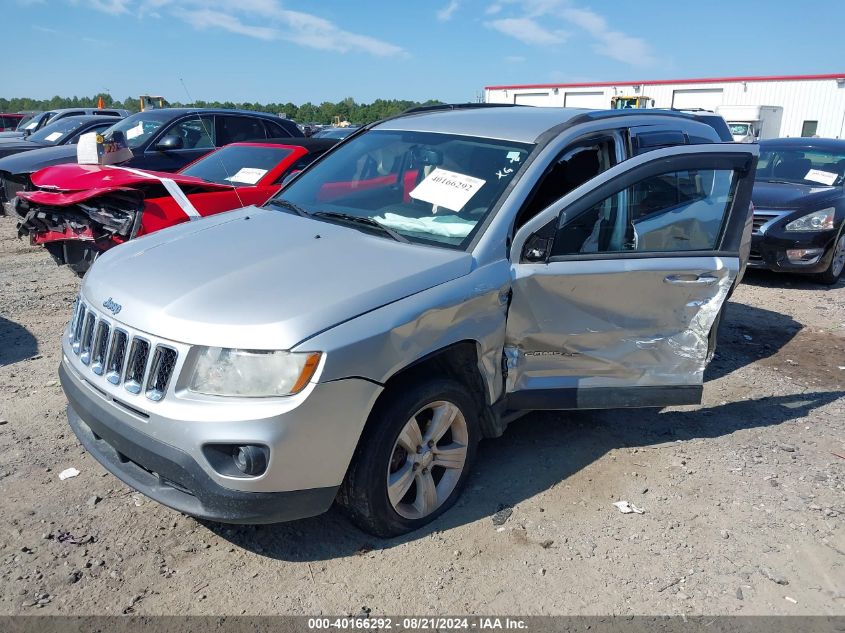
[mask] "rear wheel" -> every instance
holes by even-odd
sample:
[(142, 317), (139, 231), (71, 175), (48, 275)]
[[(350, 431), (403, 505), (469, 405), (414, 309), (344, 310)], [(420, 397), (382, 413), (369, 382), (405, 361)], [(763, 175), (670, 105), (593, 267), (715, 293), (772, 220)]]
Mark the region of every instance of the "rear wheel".
[(479, 435), (478, 412), (471, 396), (461, 384), (453, 380), (440, 379), (405, 387), (385, 396), (385, 402), (374, 412), (360, 441), (338, 500), (359, 527), (378, 536), (389, 537), (412, 531), (430, 522), (450, 507), (458, 497), (474, 460)]
[(845, 267), (845, 233), (844, 231), (835, 244), (830, 264), (826, 270), (817, 276), (818, 280), (822, 283), (828, 285), (836, 284), (840, 278)]

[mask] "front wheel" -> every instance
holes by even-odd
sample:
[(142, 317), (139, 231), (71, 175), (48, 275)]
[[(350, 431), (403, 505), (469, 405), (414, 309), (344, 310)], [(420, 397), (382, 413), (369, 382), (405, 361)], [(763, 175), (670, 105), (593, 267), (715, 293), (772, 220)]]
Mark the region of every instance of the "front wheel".
[(828, 268), (817, 276), (818, 280), (822, 283), (828, 285), (832, 285), (837, 283), (845, 267), (845, 232), (840, 236), (834, 247), (833, 253)]
[(377, 536), (390, 537), (416, 530), (434, 519), (450, 507), (458, 497), (473, 463), (480, 434), (477, 408), (471, 396), (459, 382), (446, 379), (438, 379), (396, 389), (393, 393), (385, 393), (385, 399), (374, 412), (361, 439), (339, 496), (340, 503), (359, 527)]

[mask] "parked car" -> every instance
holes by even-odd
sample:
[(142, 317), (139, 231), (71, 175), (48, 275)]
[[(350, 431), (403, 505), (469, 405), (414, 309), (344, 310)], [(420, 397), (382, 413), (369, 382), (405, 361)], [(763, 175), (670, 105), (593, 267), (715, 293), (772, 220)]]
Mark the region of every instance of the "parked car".
[(15, 210), (20, 218), (19, 235), (28, 235), (31, 243), (44, 245), (59, 265), (66, 265), (79, 274), (83, 274), (100, 253), (127, 241), (183, 222), (250, 205), (260, 205), (279, 191), (284, 180), (302, 169), (335, 144), (333, 140), (287, 138), (250, 143), (234, 143), (208, 154), (174, 174), (102, 166), (69, 164), (50, 167), (33, 174), (31, 180), (36, 190), (19, 192)]
[(425, 108), (372, 126), (315, 161), (266, 204), (179, 225), (104, 253), (88, 271), (62, 344), (61, 382), (69, 400), (68, 422), (88, 452), (124, 482), (167, 506), (206, 519), (234, 523), (272, 522), (319, 514), (336, 500), (364, 530), (384, 536), (409, 532), (431, 521), (454, 503), (471, 470), (479, 439), (500, 436), (509, 422), (527, 410), (666, 406), (699, 403), (705, 365), (715, 343), (714, 323), (742, 268), (742, 250), (750, 240), (750, 198), (758, 146), (722, 143), (714, 129), (690, 115), (642, 110), (598, 111), (478, 105)]
[[(123, 133), (134, 157), (123, 165), (127, 167), (166, 172), (176, 171), (218, 147), (234, 142), (275, 138), (302, 138), (302, 134), (293, 122), (272, 115), (249, 111), (218, 109), (165, 108), (141, 112), (126, 118), (106, 130), (104, 134), (116, 130)], [(33, 151), (25, 158), (0, 158), (0, 202), (6, 210), (17, 192), (31, 188), (30, 174), (49, 166), (77, 162), (76, 147), (66, 146)]]
[(326, 127), (316, 132), (311, 136), (318, 138), (345, 139), (360, 128), (360, 126), (349, 126), (345, 127)]
[(0, 159), (16, 154), (34, 150), (65, 145), (75, 146), (81, 136), (87, 132), (103, 131), (115, 123), (119, 117), (110, 117), (78, 116), (63, 118), (24, 138), (8, 138), (0, 139)]
[(0, 113), (0, 132), (10, 132), (15, 130), (18, 124), (25, 116), (24, 114), (16, 113)]
[(754, 214), (754, 229), (749, 266), (780, 272), (811, 274), (823, 284), (836, 284), (845, 266), (845, 140), (813, 138), (784, 138), (760, 141), (760, 155), (753, 192)]
[(23, 138), (39, 130), (48, 124), (53, 123), (67, 117), (87, 116), (126, 117), (130, 115), (129, 110), (110, 108), (68, 108), (31, 113), (29, 117), (12, 131), (0, 133), (0, 138)]

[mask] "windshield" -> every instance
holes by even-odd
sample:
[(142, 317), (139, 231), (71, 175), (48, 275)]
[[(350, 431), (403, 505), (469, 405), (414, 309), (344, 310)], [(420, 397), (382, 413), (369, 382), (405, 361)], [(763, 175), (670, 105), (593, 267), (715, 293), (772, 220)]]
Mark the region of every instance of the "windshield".
[(845, 148), (839, 151), (761, 144), (760, 155), (756, 172), (756, 179), (771, 182), (786, 182), (815, 186), (822, 185), (827, 186), (842, 185), (845, 172)]
[(321, 130), (312, 136), (316, 138), (324, 138), (343, 139), (359, 129), (358, 127), (348, 127), (346, 128), (330, 128)]
[(293, 151), (282, 146), (274, 147), (242, 145), (229, 145), (200, 159), (183, 170), (182, 174), (200, 178), (210, 182), (240, 186), (247, 185), (255, 185)]
[(20, 129), (31, 131), (35, 131), (37, 129), (52, 117), (55, 113), (51, 111), (48, 112), (37, 113), (22, 127), (19, 126), (19, 130)]
[(34, 114), (29, 114), (23, 117), (18, 123), (15, 130), (21, 131), (28, 128), (27, 127), (34, 119), (37, 115), (37, 113), (32, 113)]
[(66, 117), (48, 125), (30, 135), (29, 140), (39, 143), (50, 145), (58, 145), (64, 143), (70, 135), (71, 135), (88, 122), (88, 120), (75, 117)]
[(276, 197), (308, 213), (340, 213), (376, 221), (410, 241), (465, 249), (527, 156), (534, 145), (474, 137), (410, 131), (375, 131), (366, 132), (341, 146), (295, 180)]
[(120, 131), (124, 133), (127, 145), (131, 149), (135, 149), (142, 146), (156, 131), (173, 118), (172, 114), (167, 112), (152, 110), (154, 111), (143, 112), (132, 115), (109, 127), (104, 133), (105, 134), (115, 131)]
[(731, 123), (729, 125), (730, 133), (734, 136), (745, 136), (749, 134), (749, 130), (750, 126), (748, 123)]

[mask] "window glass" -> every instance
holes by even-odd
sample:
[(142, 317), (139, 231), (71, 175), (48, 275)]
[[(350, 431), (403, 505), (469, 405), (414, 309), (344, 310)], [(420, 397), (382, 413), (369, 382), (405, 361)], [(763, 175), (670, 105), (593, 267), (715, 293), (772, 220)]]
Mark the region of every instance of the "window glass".
[(552, 256), (596, 253), (639, 252), (661, 252), (714, 250), (717, 246), (733, 195), (734, 172), (730, 170), (683, 170), (652, 176), (614, 194), (565, 222), (556, 234)]
[(215, 152), (208, 154), (181, 171), (182, 174), (197, 177), (207, 181), (238, 186), (255, 185), (270, 171), (277, 167), (292, 151), (281, 146), (275, 147), (244, 145), (228, 145)]
[(217, 144), (221, 146), (236, 142), (262, 140), (266, 138), (265, 130), (260, 119), (241, 116), (225, 116), (217, 115)]
[(804, 137), (813, 137), (817, 135), (818, 121), (807, 120), (803, 122), (801, 136)]
[(277, 197), (320, 219), (321, 213), (344, 214), (368, 219), (391, 229), (411, 241), (462, 248), (467, 246), (527, 157), (533, 146), (529, 144), (471, 136), (412, 131), (387, 131), (373, 130), (356, 137), (336, 149), (288, 185)]
[(268, 120), (262, 120), (267, 132), (267, 138), (288, 138), (292, 136), (289, 131), (284, 128), (284, 126)]
[(86, 128), (84, 132), (80, 130), (81, 131), (76, 132), (73, 137), (69, 140), (67, 144), (78, 144), (80, 139), (83, 134), (92, 133), (102, 133), (109, 127), (108, 123), (104, 122), (104, 123), (91, 127)]
[(751, 133), (750, 127), (750, 123), (731, 123), (729, 126), (730, 131), (733, 136), (746, 136)]
[(212, 115), (204, 115), (202, 116), (195, 116), (184, 120), (174, 125), (166, 131), (165, 135), (172, 135), (181, 137), (183, 140), (183, 149), (201, 149), (214, 147), (213, 132), (214, 123)]
[(50, 145), (57, 145), (64, 144), (70, 135), (77, 131), (87, 123), (88, 119), (80, 117), (65, 117), (57, 120), (47, 125), (38, 131), (31, 134), (28, 140), (38, 143)]
[(164, 125), (173, 118), (173, 114), (164, 110), (153, 110), (134, 114), (111, 125), (105, 132), (120, 131), (124, 133), (127, 145), (131, 149), (136, 149), (143, 145)]
[(515, 229), (519, 228), (529, 220), (552, 203), (607, 169), (616, 164), (614, 145), (612, 138), (606, 137), (597, 137), (580, 141), (567, 147), (547, 170), (534, 190), (525, 205), (520, 211), (515, 222)]
[(755, 176), (756, 181), (791, 183), (813, 186), (838, 186), (845, 182), (845, 150), (830, 150), (818, 148), (800, 147), (776, 141), (764, 141), (760, 146), (760, 153)]

